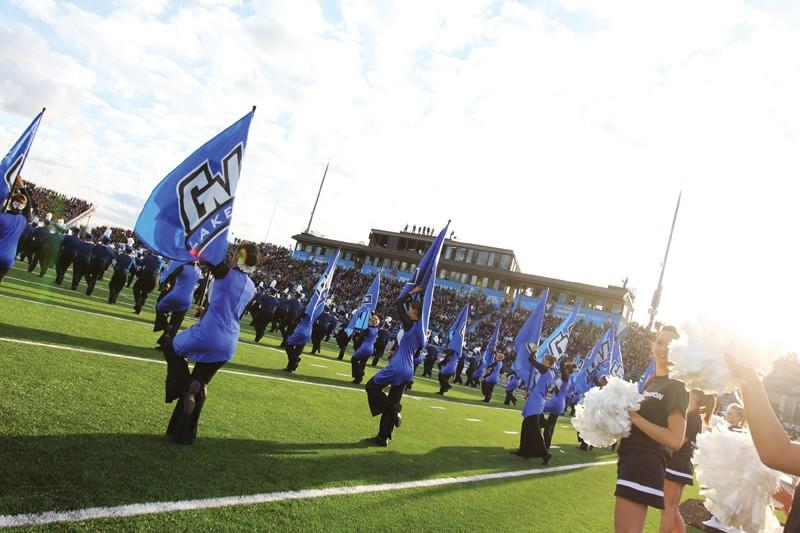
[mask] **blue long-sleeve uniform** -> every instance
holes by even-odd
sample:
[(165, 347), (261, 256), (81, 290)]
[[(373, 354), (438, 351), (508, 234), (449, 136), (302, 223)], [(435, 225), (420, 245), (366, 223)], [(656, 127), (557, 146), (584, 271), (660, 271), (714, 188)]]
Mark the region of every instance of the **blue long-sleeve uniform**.
[(496, 361), (489, 365), (491, 368), (492, 366), (491, 371), (483, 380), (487, 383), (496, 384), (498, 381), (500, 373), (502, 366), (502, 361)]
[(367, 358), (371, 356), (374, 350), (374, 345), (378, 335), (379, 328), (370, 326), (367, 330), (366, 334), (358, 348), (352, 355), (352, 359), (356, 359)]
[(544, 410), (545, 398), (554, 381), (555, 377), (553, 370), (545, 367), (538, 363), (534, 363), (541, 374), (538, 378), (535, 384), (530, 391), (524, 407), (522, 411), (522, 416), (525, 417), (542, 414)]
[(425, 333), (422, 327), (421, 321), (411, 321), (407, 314), (404, 306), (405, 300), (398, 299), (395, 303), (403, 325), (404, 333), (396, 351), (390, 359), (388, 365), (379, 371), (371, 380), (375, 383), (381, 385), (389, 385), (398, 386), (413, 380), (414, 367), (413, 362), (415, 353), (425, 342)]
[(237, 269), (229, 269), (224, 266), (215, 267), (216, 273), (210, 289), (208, 309), (199, 321), (176, 335), (173, 341), (174, 350), (179, 355), (197, 362), (211, 363), (229, 361), (234, 355), (240, 332), (240, 319), (256, 292), (254, 283), (245, 273)]
[(19, 239), (27, 225), (26, 217), (20, 214), (2, 213), (0, 216), (0, 268), (9, 268), (13, 266), (17, 251)]
[(156, 304), (156, 311), (167, 313), (176, 312), (185, 312), (191, 307), (194, 290), (197, 283), (201, 275), (199, 267), (192, 264), (187, 264), (182, 266), (174, 282), (172, 289)]

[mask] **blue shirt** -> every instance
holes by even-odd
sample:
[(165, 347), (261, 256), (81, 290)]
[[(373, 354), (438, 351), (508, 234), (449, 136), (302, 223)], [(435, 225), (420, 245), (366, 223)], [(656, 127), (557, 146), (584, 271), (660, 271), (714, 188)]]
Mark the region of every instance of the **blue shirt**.
[(113, 259), (113, 253), (112, 249), (104, 244), (98, 243), (93, 246), (92, 253), (92, 257), (93, 261), (100, 264), (106, 269)]
[(93, 243), (86, 241), (79, 241), (76, 245), (73, 259), (82, 262), (89, 262), (91, 258), (93, 249)]
[(156, 310), (160, 312), (185, 312), (191, 307), (194, 290), (201, 274), (199, 267), (191, 264), (186, 264), (181, 267), (181, 271), (175, 280), (171, 289), (156, 305)]
[(292, 333), (286, 340), (286, 344), (290, 346), (305, 345), (311, 340), (311, 330), (312, 328), (311, 319), (308, 314), (304, 313), (300, 321)]
[(374, 345), (378, 335), (378, 327), (368, 327), (366, 335), (359, 347), (353, 354), (351, 359), (358, 359), (370, 357), (374, 350)]
[(210, 287), (208, 309), (200, 320), (189, 328), (177, 334), (173, 341), (173, 346), (177, 354), (197, 362), (222, 362), (230, 360), (235, 352), (240, 332), (240, 318), (255, 294), (255, 285), (245, 273), (237, 269), (230, 269), (224, 277), (213, 280)]
[(395, 353), (390, 359), (388, 365), (379, 371), (372, 379), (377, 384), (398, 386), (413, 380), (414, 367), (413, 362), (414, 356), (417, 350), (422, 346), (425, 341), (425, 336), (422, 330), (422, 325), (420, 321), (415, 321), (411, 327), (404, 334)]
[(25, 216), (18, 214), (2, 213), (0, 216), (0, 268), (9, 268), (13, 266), (16, 256), (18, 244), (21, 235), (27, 224)]
[[(522, 411), (522, 416), (525, 417), (542, 414), (544, 410), (545, 399), (548, 391), (551, 388), (555, 378), (554, 370), (548, 368), (543, 374), (539, 375), (537, 381), (530, 391), (524, 407)], [(535, 368), (533, 372), (538, 372)]]
[(451, 356), (447, 364), (441, 369), (440, 373), (443, 375), (451, 375), (455, 374), (456, 368), (458, 363), (460, 359), (460, 355), (458, 352), (454, 352)]
[(546, 402), (544, 408), (544, 412), (560, 415), (565, 411), (566, 405), (566, 399), (571, 395), (573, 384), (569, 378), (566, 382), (562, 382), (557, 393), (552, 395)]
[(141, 267), (143, 272), (148, 273), (157, 273), (161, 270), (162, 266), (162, 262), (160, 258), (152, 254), (147, 256), (142, 260)]
[(131, 270), (135, 262), (133, 257), (123, 253), (119, 253), (115, 258), (116, 264), (114, 268), (115, 272), (123, 272), (127, 273)]
[(518, 376), (517, 375), (513, 375), (507, 382), (505, 390), (508, 392), (513, 392), (518, 386), (520, 381)]
[(80, 241), (80, 239), (74, 235), (68, 234), (63, 237), (60, 248), (62, 253), (67, 257), (73, 257), (77, 245)]

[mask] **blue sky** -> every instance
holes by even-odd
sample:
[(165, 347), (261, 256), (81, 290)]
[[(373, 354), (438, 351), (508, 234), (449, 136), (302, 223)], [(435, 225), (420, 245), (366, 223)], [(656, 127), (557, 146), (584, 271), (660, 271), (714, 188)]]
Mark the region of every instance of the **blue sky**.
[[(798, 292), (792, 281), (798, 258), (794, 249), (800, 77), (794, 51), (800, 49), (797, 7), (786, 1), (639, 2), (578, 0), (511, 2), (480, 0), (362, 2), (295, 0), (281, 2), (128, 0), (71, 3), (48, 0), (13, 0), (0, 4), (0, 144), (10, 145), (42, 105), (49, 107), (25, 173), (32, 180), (97, 203), (97, 221), (131, 226), (151, 187), (199, 145), (258, 104), (244, 163), (233, 230), (240, 237), (262, 239), (276, 200), (279, 206), (270, 238), (285, 245), (305, 226), (325, 162), (331, 157), (331, 168), (313, 229), (338, 239), (366, 240), (370, 227), (398, 229), (408, 222), (438, 227), (450, 218), (460, 239), (515, 249), (526, 272), (601, 285), (617, 284), (627, 276), (638, 291), (637, 317), (644, 317), (656, 280), (675, 197), (682, 188), (684, 201), (663, 299), (664, 318), (677, 322), (705, 312), (735, 322), (758, 309), (779, 309), (789, 329)], [(746, 318), (761, 329), (772, 323)]]

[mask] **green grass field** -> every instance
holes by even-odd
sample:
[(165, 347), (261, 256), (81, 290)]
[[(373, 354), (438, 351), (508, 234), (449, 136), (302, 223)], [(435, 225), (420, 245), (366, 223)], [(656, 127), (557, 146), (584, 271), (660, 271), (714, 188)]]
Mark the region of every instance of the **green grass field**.
[[(507, 453), (516, 448), (521, 420), (519, 409), (502, 406), (502, 390), (488, 407), (477, 390), (455, 386), (444, 399), (435, 394), (437, 382), (417, 377), (413, 390), (404, 397), (404, 422), (387, 449), (365, 446), (361, 440), (377, 433), (377, 420), (370, 417), (363, 386), (350, 385), (349, 361), (337, 361), (334, 344), (325, 344), (321, 356), (304, 355), (298, 372), (289, 376), (282, 371), (287, 359), (273, 335), (254, 345), (252, 329), (244, 325), (238, 353), (212, 381), (194, 446), (175, 445), (163, 435), (173, 405), (163, 403), (164, 365), (152, 331), (154, 293), (141, 316), (133, 315), (130, 289), (124, 290), (116, 307), (106, 304), (107, 282), (99, 282), (93, 297), (53, 285), (53, 272), (43, 278), (15, 267), (0, 288), (0, 513), (8, 515), (321, 489), (339, 493), (338, 488), (544, 469), (539, 460), (524, 460)], [(614, 464), (590, 465), (616, 459), (610, 450), (579, 451), (568, 418), (558, 423), (550, 468), (587, 463), (587, 468), (542, 472), (485, 481), (317, 497), (305, 492), (279, 501), (35, 526), (27, 529), (92, 530), (115, 528), (133, 530), (270, 530), (274, 531), (343, 530), (409, 530), (608, 531), (613, 529)], [(649, 512), (648, 530), (656, 530), (658, 512)], [(684, 497), (698, 497), (692, 489)]]

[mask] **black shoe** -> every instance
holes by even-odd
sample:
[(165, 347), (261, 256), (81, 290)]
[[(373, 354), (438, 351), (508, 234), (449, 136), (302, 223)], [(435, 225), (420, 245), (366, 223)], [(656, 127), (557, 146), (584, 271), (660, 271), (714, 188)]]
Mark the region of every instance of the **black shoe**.
[(365, 439), (365, 441), (371, 444), (376, 445), (380, 447), (386, 447), (388, 446), (388, 442), (386, 438), (376, 436), (371, 438)]
[(400, 413), (397, 413), (396, 416), (395, 424), (394, 424), (396, 428), (399, 428), (401, 425), (402, 421), (402, 417)]
[(284, 368), (283, 371), (288, 373), (292, 373), (293, 371), (293, 369), (291, 369), (288, 367), (286, 368)]
[(483, 402), (488, 403), (490, 402), (490, 398), (484, 398), (484, 400), (482, 400)]
[(552, 456), (552, 454), (548, 453), (546, 453), (542, 460), (543, 464), (546, 466), (547, 466)]
[(191, 382), (187, 390), (183, 396), (184, 405), (183, 403), (183, 412), (185, 416), (191, 415), (195, 409), (196, 405), (196, 396), (200, 391), (202, 387), (199, 381), (195, 381), (197, 380)]

